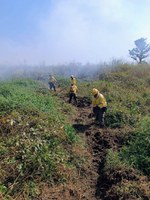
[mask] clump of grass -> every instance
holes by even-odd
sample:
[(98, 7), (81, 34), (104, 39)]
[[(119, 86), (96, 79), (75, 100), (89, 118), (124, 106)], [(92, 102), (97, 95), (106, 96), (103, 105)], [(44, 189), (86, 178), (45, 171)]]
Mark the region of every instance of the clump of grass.
[(71, 125), (65, 125), (65, 127), (64, 127), (68, 142), (71, 144), (75, 142), (78, 142), (80, 140), (79, 137), (75, 132), (75, 131)]
[(113, 151), (112, 149), (109, 149), (107, 153), (105, 165), (104, 170), (105, 171), (112, 169), (110, 170), (116, 170), (118, 168), (125, 168), (125, 166), (127, 166), (125, 162), (124, 164), (121, 160), (117, 151)]

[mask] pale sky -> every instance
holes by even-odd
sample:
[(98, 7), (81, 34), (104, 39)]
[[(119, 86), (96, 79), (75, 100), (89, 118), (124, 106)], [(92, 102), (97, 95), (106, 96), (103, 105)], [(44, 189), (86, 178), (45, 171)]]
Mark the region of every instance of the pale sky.
[(142, 37), (147, 38), (148, 44), (150, 40), (150, 0), (0, 0), (0, 64), (20, 64), (24, 63), (29, 64), (36, 64), (45, 63), (46, 65), (51, 64), (60, 64), (72, 62), (72, 61), (84, 63), (90, 62), (91, 63), (106, 62), (113, 58), (118, 59), (131, 60), (129, 57), (128, 50), (134, 48), (134, 41)]

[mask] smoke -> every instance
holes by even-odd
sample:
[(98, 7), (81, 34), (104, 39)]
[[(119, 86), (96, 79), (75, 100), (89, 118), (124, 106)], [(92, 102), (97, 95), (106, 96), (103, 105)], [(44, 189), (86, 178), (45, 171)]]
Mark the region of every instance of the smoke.
[(72, 74), (76, 77), (81, 80), (90, 80), (102, 78), (107, 72), (118, 66), (128, 65), (131, 64), (126, 62), (122, 60), (118, 60), (114, 59), (109, 62), (100, 63), (94, 64), (96, 63), (87, 63), (83, 65), (82, 63), (76, 62), (69, 63), (58, 65), (50, 65), (52, 66), (44, 65), (32, 65), (34, 66), (24, 64), (15, 66), (7, 66), (9, 65), (2, 66), (5, 68), (1, 68), (1, 65), (0, 68), (0, 80), (4, 80), (12, 78), (30, 78), (38, 80), (47, 81), (49, 78), (49, 74), (52, 74), (57, 77), (64, 77), (69, 78)]
[[(132, 2), (123, 0), (76, 0), (71, 1), (69, 0), (62, 0), (54, 1), (49, 1), (42, 1), (42, 5), (47, 2), (47, 8), (45, 13), (43, 15), (43, 10), (30, 8), (30, 17), (27, 22), (26, 27), (20, 20), (20, 26), (14, 23), (11, 27), (13, 29), (17, 28), (17, 35), (11, 34), (12, 30), (8, 28), (9, 33), (2, 36), (0, 34), (0, 63), (7, 65), (41, 65), (42, 63), (45, 65), (56, 65), (74, 62), (80, 62), (84, 64), (88, 63), (96, 63), (108, 61), (112, 58), (121, 59), (128, 59), (128, 49), (132, 49), (133, 41), (139, 37), (147, 37), (150, 35), (150, 31), (145, 25), (148, 19), (143, 16), (148, 16), (148, 10), (143, 8), (144, 3), (140, 3), (134, 0)], [(140, 12), (136, 12), (139, 8), (141, 7)], [(146, 1), (145, 6), (148, 5), (148, 1)], [(40, 8), (40, 1), (37, 1), (39, 5)], [(141, 24), (142, 29), (139, 28)]]

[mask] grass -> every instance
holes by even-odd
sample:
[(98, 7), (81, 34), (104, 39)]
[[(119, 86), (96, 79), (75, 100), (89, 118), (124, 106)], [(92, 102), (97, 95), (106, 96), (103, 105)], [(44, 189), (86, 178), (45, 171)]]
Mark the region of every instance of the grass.
[[(15, 80), (8, 82), (2, 82), (0, 88), (0, 121), (1, 125), (0, 130), (0, 172), (0, 192), (3, 198), (16, 198), (17, 194), (22, 194), (27, 189), (26, 198), (30, 198), (37, 195), (38, 185), (41, 182), (49, 182), (51, 185), (68, 181), (67, 170), (72, 174), (77, 173), (77, 169), (78, 163), (80, 163), (83, 155), (77, 156), (78, 152), (73, 151), (75, 145), (80, 149), (81, 143), (78, 145), (80, 138), (76, 136), (74, 129), (68, 124), (69, 108), (67, 115), (66, 115), (62, 114), (61, 109), (67, 110), (67, 106), (64, 104), (62, 105), (55, 94), (43, 87), (42, 83), (31, 80)], [(80, 158), (72, 160), (72, 156)]]
[[(92, 93), (91, 95), (92, 88), (97, 88), (105, 96), (108, 103), (108, 110), (106, 114), (106, 125), (111, 128), (128, 128), (133, 131), (128, 133), (129, 135), (129, 139), (127, 138), (126, 144), (119, 154), (112, 160), (112, 164), (114, 161), (114, 165), (120, 165), (115, 163), (115, 161), (119, 163), (121, 158), (130, 165), (133, 165), (137, 169), (142, 171), (145, 175), (149, 176), (150, 173), (149, 168), (150, 163), (149, 150), (149, 143), (150, 139), (149, 132), (149, 117), (150, 108), (149, 110), (150, 100), (150, 65), (140, 65), (132, 66), (124, 64), (126, 65), (121, 65), (114, 68), (103, 76), (101, 74), (102, 80), (84, 81), (78, 81), (77, 83), (79, 90), (79, 96), (87, 96), (92, 99)], [(109, 161), (112, 156), (111, 157), (108, 153)], [(66, 84), (62, 84), (62, 86), (67, 85), (67, 81)]]
[[(30, 79), (15, 80), (0, 83), (0, 88), (0, 181), (0, 193), (3, 198), (7, 199), (16, 198), (20, 195), (24, 194), (27, 199), (33, 199), (39, 192), (39, 183), (44, 182), (53, 185), (61, 183), (65, 183), (76, 176), (86, 161), (86, 155), (83, 143), (69, 122), (72, 115), (76, 115), (75, 110), (69, 105), (59, 100), (60, 95), (48, 90), (41, 82), (34, 81)], [(106, 97), (108, 104), (108, 110), (106, 114), (106, 124), (113, 133), (113, 130), (130, 130), (125, 138), (121, 138), (124, 142), (124, 146), (117, 151), (109, 149), (106, 156), (106, 160), (104, 168), (104, 172), (110, 179), (112, 184), (119, 179), (118, 184), (107, 191), (112, 198), (117, 199), (121, 197), (128, 200), (131, 196), (134, 199), (147, 199), (149, 182), (145, 178), (143, 182), (140, 179), (141, 174), (149, 177), (150, 171), (149, 167), (150, 163), (149, 150), (150, 133), (149, 126), (150, 122), (149, 118), (150, 94), (150, 69), (148, 65), (128, 66), (130, 65), (121, 65), (100, 76), (102, 80), (83, 81), (77, 79), (78, 93), (79, 96), (85, 96), (91, 99), (92, 97), (91, 90), (95, 87)], [(57, 77), (62, 90), (67, 93), (70, 84), (70, 80), (63, 77)]]
[(114, 128), (129, 126), (133, 127), (141, 120), (143, 116), (148, 115), (149, 111), (150, 95), (150, 86), (149, 82), (150, 72), (149, 66), (135, 66), (137, 67), (123, 65), (115, 68), (110, 72), (106, 74), (101, 80), (97, 81), (81, 82), (78, 83), (79, 87), (79, 95), (83, 96), (87, 96), (92, 99), (92, 88), (96, 88), (105, 96), (108, 103), (108, 110), (107, 114), (106, 119), (107, 126)]
[(149, 116), (145, 116), (147, 117), (143, 118), (139, 125), (130, 135), (130, 136), (126, 142), (126, 144), (122, 149), (120, 153), (120, 157), (124, 160), (128, 161), (129, 164), (143, 172), (143, 174), (147, 175), (150, 179), (150, 156), (149, 152), (150, 146), (150, 118)]

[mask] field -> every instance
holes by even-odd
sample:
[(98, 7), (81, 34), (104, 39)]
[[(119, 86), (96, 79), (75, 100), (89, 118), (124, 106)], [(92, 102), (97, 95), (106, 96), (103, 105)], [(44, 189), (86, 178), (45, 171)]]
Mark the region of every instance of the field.
[[(34, 77), (1, 81), (0, 88), (0, 191), (1, 199), (34, 200), (63, 199), (68, 200), (125, 199), (146, 200), (150, 199), (150, 124), (150, 65), (131, 66), (127, 65), (119, 65), (104, 73), (99, 72), (97, 76), (86, 80), (81, 77), (77, 79), (78, 93), (78, 107), (68, 103), (68, 93), (70, 81), (67, 77), (57, 76), (58, 83), (56, 92), (49, 90), (46, 79), (42, 78), (38, 80)], [(92, 88), (97, 88), (106, 97), (108, 104), (108, 110), (106, 114), (106, 128), (102, 129), (95, 125), (94, 119), (88, 117), (92, 110), (91, 103), (92, 93), (91, 95)]]

